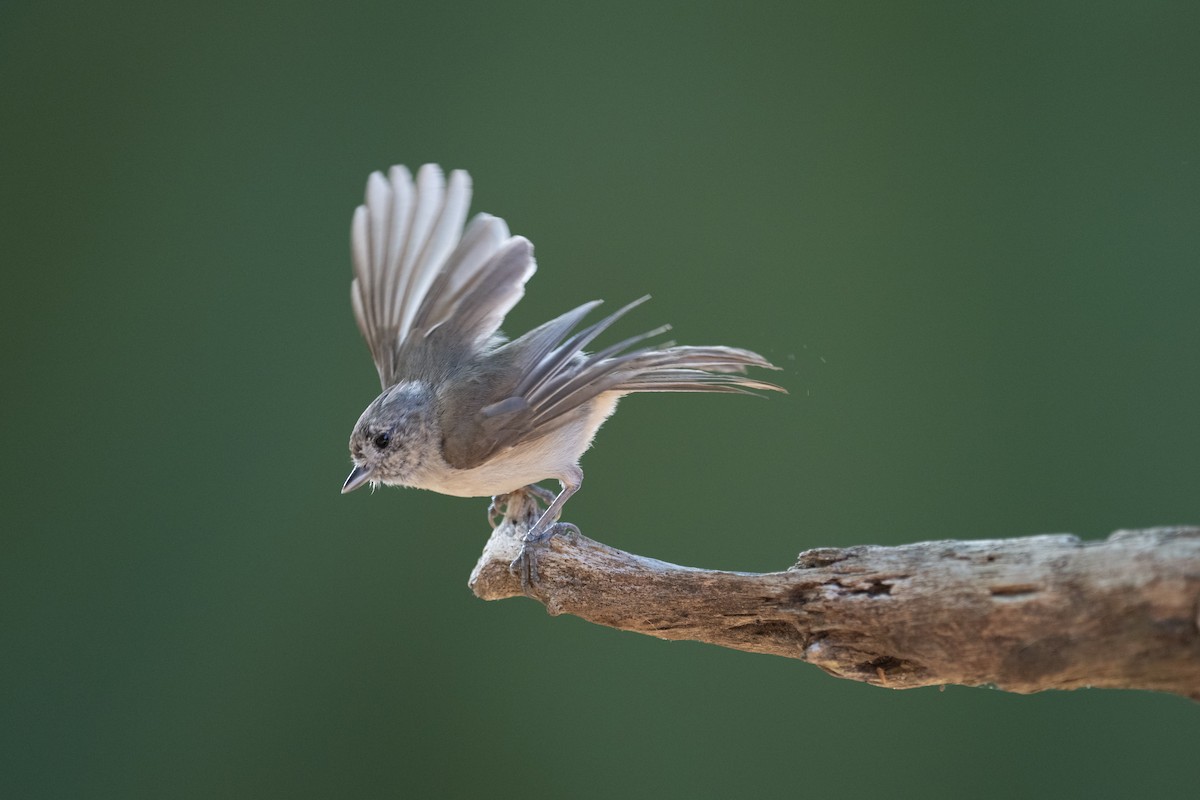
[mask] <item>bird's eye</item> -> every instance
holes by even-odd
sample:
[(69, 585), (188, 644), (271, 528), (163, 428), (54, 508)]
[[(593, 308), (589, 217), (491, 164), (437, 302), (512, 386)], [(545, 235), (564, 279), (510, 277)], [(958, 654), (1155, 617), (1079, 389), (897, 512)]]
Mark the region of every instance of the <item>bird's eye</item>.
[(391, 439), (390, 433), (386, 432), (381, 432), (374, 437), (373, 442), (377, 449), (382, 450), (386, 449), (390, 443)]

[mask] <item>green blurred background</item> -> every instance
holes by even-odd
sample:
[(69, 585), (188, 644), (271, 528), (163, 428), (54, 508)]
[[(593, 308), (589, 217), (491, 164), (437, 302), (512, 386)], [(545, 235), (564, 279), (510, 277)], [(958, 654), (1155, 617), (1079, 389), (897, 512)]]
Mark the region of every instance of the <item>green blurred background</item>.
[(1063, 532), (1098, 538), (1117, 528), (1200, 522), (1197, 457), (1200, 440), (1200, 6), (1194, 3), (962, 3), (290, 4), (9, 2), (0, 7), (0, 207), (3, 494), (0, 793), (7, 797), (376, 797), (484, 794), (502, 797), (723, 796), (794, 793), (942, 797), (1195, 796), (1200, 710), (1177, 696), (1103, 690), (1021, 697), (980, 688), (894, 692), (834, 679), (803, 663), (630, 635), (547, 614), (533, 601), (479, 602), (464, 585), (487, 534), (483, 502), (397, 489), (340, 497), (350, 427), (379, 386), (349, 310), (348, 223), (370, 169), (434, 161), (473, 172), (476, 202), (536, 242), (540, 270), (505, 328), (518, 333), (586, 299), (655, 296), (618, 334), (670, 321), (680, 342), (750, 346), (783, 365), (788, 397), (640, 396), (627, 400), (583, 462), (588, 481), (565, 515), (594, 539), (679, 563), (742, 570), (782, 569), (805, 547)]

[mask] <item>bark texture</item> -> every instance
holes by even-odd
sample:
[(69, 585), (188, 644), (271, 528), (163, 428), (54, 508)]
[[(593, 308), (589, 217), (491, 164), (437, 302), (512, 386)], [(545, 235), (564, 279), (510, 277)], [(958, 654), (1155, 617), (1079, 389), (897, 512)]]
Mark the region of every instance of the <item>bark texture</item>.
[(517, 495), (470, 576), (470, 588), (484, 600), (527, 594), (543, 603), (551, 614), (569, 613), (600, 624), (668, 639), (686, 639), (806, 660), (833, 675), (897, 689), (939, 684), (990, 685), (1015, 693), (1094, 687), (1158, 690), (1200, 699), (1200, 528), (1164, 528), (1116, 532), (1104, 541), (1085, 542), (1066, 534), (983, 541), (931, 541), (895, 547), (820, 548), (801, 553), (795, 565), (785, 571), (759, 574), (694, 569), (626, 553), (577, 534), (557, 536), (535, 549), (537, 578), (526, 590), (510, 564), (519, 554), (521, 536), (538, 513), (532, 499)]

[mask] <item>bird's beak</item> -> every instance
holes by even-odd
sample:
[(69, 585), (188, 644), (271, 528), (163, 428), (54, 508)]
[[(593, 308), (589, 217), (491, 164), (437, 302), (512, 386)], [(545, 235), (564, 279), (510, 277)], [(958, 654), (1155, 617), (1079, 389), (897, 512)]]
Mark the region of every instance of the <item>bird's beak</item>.
[(342, 488), (341, 493), (345, 494), (355, 490), (368, 482), (371, 477), (371, 471), (364, 467), (356, 465), (349, 475)]

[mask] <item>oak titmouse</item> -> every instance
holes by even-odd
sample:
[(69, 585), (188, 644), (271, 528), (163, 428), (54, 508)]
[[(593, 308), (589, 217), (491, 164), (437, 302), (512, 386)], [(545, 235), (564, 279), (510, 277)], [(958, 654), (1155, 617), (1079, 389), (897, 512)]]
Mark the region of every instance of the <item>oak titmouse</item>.
[(587, 302), (509, 342), (497, 332), (505, 315), (522, 297), (524, 284), (536, 270), (531, 242), (511, 234), (504, 220), (480, 213), (463, 229), (472, 192), (467, 172), (452, 171), (447, 182), (438, 166), (427, 164), (413, 177), (402, 165), (368, 177), (365, 203), (354, 211), (351, 239), (355, 274), (350, 293), (356, 320), (372, 354), (384, 390), (357, 420), (349, 444), (354, 466), (342, 489), (345, 494), (367, 483), (416, 487), (463, 497), (504, 495), (547, 479), (557, 479), (562, 487), (525, 538), (528, 543), (552, 534), (563, 505), (581, 486), (580, 458), (623, 394), (638, 392), (712, 392), (783, 391), (779, 386), (743, 376), (747, 367), (776, 368), (756, 352), (722, 346), (700, 347), (642, 343), (668, 330), (668, 325), (630, 338), (591, 354), (583, 349), (646, 296), (579, 330), (575, 329), (600, 301)]

